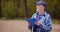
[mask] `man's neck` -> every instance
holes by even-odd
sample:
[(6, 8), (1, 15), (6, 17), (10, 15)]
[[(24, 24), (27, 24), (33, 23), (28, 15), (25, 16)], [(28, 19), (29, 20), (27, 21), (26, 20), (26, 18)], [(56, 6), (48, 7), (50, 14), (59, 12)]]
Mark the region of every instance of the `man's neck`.
[(39, 12), (39, 15), (43, 15), (45, 13), (43, 12)]

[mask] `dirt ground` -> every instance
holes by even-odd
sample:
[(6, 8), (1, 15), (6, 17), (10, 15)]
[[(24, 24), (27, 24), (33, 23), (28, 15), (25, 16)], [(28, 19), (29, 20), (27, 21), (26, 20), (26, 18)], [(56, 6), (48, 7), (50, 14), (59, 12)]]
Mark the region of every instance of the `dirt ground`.
[[(0, 20), (0, 32), (30, 32), (30, 30), (28, 29), (26, 25), (26, 21), (22, 20)], [(52, 32), (60, 32), (60, 25), (56, 24), (53, 24), (52, 27), (53, 27)]]

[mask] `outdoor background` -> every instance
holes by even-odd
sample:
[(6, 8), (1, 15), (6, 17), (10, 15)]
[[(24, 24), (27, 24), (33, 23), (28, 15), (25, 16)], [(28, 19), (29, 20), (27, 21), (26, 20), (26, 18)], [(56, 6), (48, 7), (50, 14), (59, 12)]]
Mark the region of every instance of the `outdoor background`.
[[(28, 28), (27, 28), (25, 19), (28, 18), (30, 18), (36, 11), (36, 6), (35, 8), (36, 4), (34, 3), (40, 0), (0, 0), (0, 32), (29, 32)], [(47, 6), (46, 6), (45, 10), (51, 15), (52, 19), (52, 28), (53, 26), (52, 32), (60, 32), (60, 0), (43, 0), (45, 1)]]

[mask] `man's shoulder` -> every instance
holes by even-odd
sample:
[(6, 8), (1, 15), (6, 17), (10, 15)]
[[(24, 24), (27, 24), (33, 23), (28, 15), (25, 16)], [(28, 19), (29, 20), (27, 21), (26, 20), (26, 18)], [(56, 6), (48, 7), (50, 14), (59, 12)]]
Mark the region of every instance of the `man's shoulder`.
[(37, 13), (36, 11), (33, 15), (35, 16)]
[(47, 17), (51, 17), (49, 13), (45, 12), (45, 16)]
[(34, 13), (31, 18), (35, 18), (37, 13)]

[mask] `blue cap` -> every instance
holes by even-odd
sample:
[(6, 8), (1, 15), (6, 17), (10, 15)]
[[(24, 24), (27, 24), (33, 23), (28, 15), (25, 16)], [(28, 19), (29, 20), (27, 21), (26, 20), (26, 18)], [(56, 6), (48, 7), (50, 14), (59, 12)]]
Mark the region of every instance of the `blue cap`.
[(46, 6), (46, 2), (42, 0), (37, 2), (36, 1), (36, 5), (41, 5)]

